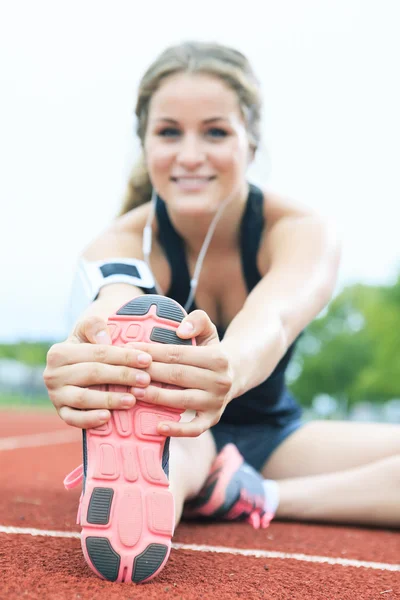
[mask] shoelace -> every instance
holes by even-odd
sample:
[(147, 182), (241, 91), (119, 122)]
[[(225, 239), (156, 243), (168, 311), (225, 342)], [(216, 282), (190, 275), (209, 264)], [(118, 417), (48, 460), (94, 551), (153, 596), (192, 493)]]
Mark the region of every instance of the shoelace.
[(226, 516), (227, 520), (238, 518), (244, 513), (248, 513), (246, 520), (254, 529), (267, 528), (274, 515), (265, 511), (263, 507), (264, 505), (264, 499), (261, 497), (256, 497), (251, 495), (244, 489), (242, 489), (239, 498)]
[(271, 520), (272, 520), (273, 516), (272, 514), (266, 512), (263, 507), (264, 506), (264, 502), (263, 498), (253, 498), (251, 495), (247, 494), (246, 490), (242, 490), (245, 502), (253, 506), (252, 510), (246, 520), (255, 529), (263, 528), (263, 529), (268, 527)]
[(249, 524), (253, 526), (254, 529), (260, 529), (258, 528), (266, 529), (269, 525), (274, 515), (270, 513), (265, 512), (261, 515), (257, 510), (253, 510), (249, 516), (246, 520)]
[(83, 464), (81, 464), (65, 477), (63, 483), (66, 489), (70, 489), (74, 488), (80, 484), (83, 480)]
[[(82, 483), (84, 475), (83, 468), (83, 464), (81, 464), (70, 473), (66, 476), (63, 482), (64, 485), (67, 490), (73, 489)], [(81, 505), (83, 497), (83, 490), (82, 490), (79, 501), (76, 520), (76, 524), (80, 525), (81, 509)]]

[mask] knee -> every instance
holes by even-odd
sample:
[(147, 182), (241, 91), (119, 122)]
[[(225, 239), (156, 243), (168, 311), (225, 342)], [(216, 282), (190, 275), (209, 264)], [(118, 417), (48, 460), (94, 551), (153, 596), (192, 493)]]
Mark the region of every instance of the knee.
[(388, 485), (393, 488), (400, 489), (400, 453), (382, 459), (374, 463), (376, 479), (377, 483), (380, 479), (380, 483), (383, 487)]
[(210, 431), (206, 431), (199, 436), (194, 438), (188, 437), (170, 437), (170, 451), (172, 455), (184, 456), (188, 459), (192, 459), (196, 462), (201, 457), (210, 458), (212, 461), (216, 455), (216, 447), (213, 436)]
[(394, 479), (398, 481), (400, 484), (400, 453), (392, 455), (385, 460), (387, 467), (388, 471), (390, 472)]

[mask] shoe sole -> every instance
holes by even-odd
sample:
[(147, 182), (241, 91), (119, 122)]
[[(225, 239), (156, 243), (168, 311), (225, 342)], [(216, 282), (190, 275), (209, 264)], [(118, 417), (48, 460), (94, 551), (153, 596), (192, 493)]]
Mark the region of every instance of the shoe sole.
[[(163, 468), (168, 456), (169, 439), (156, 433), (159, 421), (179, 421), (183, 411), (149, 404), (138, 400), (132, 409), (111, 411), (111, 419), (103, 426), (84, 431), (83, 449), (85, 479), (80, 511), (82, 530), (81, 541), (83, 553), (90, 568), (100, 577), (110, 581), (142, 583), (149, 581), (161, 571), (169, 557), (175, 521), (175, 512), (173, 496), (169, 489), (168, 477)], [(174, 333), (187, 313), (178, 303), (168, 298), (155, 295), (146, 295), (134, 299), (123, 306), (107, 322), (113, 345), (122, 346), (130, 342), (141, 342), (195, 345), (195, 339), (183, 340)], [(114, 385), (102, 386), (96, 389), (124, 392), (130, 388)], [(170, 388), (175, 386), (161, 385)]]

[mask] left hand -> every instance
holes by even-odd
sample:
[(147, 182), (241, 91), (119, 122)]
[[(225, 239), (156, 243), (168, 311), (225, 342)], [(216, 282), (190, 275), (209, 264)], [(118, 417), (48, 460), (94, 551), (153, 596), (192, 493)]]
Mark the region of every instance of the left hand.
[[(133, 388), (132, 392), (138, 400), (157, 405), (195, 411), (197, 416), (190, 422), (160, 422), (157, 427), (160, 435), (181, 437), (197, 437), (219, 421), (229, 400), (233, 382), (232, 369), (229, 360), (220, 343), (215, 326), (203, 310), (195, 310), (183, 320), (176, 332), (180, 338), (185, 339), (196, 337), (197, 346), (190, 346), (166, 344), (151, 344), (139, 342), (130, 344), (136, 349), (144, 351), (152, 356), (152, 365), (146, 369), (152, 381), (180, 387), (184, 389), (169, 389), (150, 384), (146, 389)], [(193, 326), (188, 328), (188, 324)]]

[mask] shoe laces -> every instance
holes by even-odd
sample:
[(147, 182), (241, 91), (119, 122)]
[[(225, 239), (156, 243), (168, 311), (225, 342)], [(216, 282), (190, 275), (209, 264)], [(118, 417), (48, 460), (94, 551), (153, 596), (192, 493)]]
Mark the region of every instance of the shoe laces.
[(246, 520), (255, 529), (266, 529), (269, 525), (274, 515), (265, 511), (261, 514), (258, 510), (253, 510), (250, 514)]
[(274, 515), (264, 510), (264, 498), (260, 496), (254, 496), (250, 494), (244, 489), (242, 489), (240, 495), (239, 503), (240, 507), (249, 513), (245, 520), (255, 529), (267, 528)]
[(83, 470), (83, 465), (81, 464), (70, 473), (66, 476), (63, 482), (65, 487), (67, 490), (72, 489), (80, 484), (83, 480), (84, 475)]

